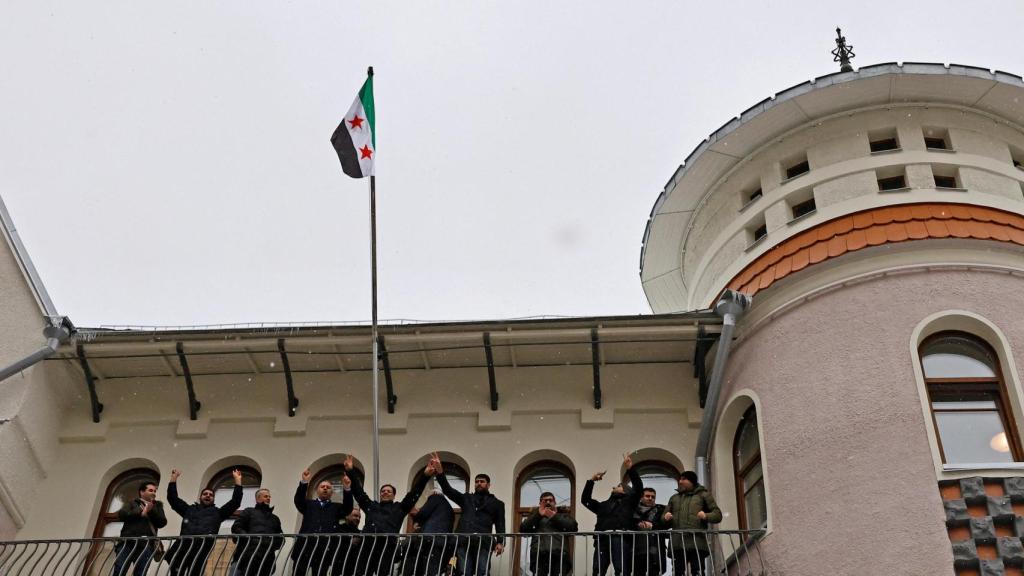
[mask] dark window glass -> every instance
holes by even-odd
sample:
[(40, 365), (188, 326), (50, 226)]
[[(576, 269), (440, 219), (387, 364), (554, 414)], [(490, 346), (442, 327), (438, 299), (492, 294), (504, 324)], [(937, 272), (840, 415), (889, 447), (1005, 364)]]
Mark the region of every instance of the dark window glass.
[(757, 189), (749, 194), (748, 198), (748, 202), (752, 202), (763, 196), (763, 192), (761, 188), (757, 188)]
[(898, 141), (894, 138), (886, 138), (884, 139), (877, 140), (870, 142), (870, 150), (873, 152), (879, 152), (899, 149)]
[(927, 149), (940, 150), (948, 150), (949, 147), (945, 138), (941, 137), (924, 137), (925, 143)]
[(878, 181), (879, 190), (885, 191), (906, 188), (906, 181), (905, 176), (901, 175), (885, 178), (879, 178)]
[(815, 200), (812, 198), (794, 205), (792, 209), (794, 219), (807, 215), (816, 211), (816, 207)]
[(806, 173), (810, 170), (808, 160), (804, 160), (800, 162), (787, 168), (786, 173), (786, 178), (791, 179)]
[(957, 182), (955, 177), (951, 176), (934, 175), (935, 184), (937, 188), (958, 188)]
[(756, 410), (752, 406), (745, 414), (739, 425), (734, 442), (734, 456), (733, 460), (738, 504), (740, 508), (739, 520), (741, 529), (762, 529), (766, 527), (767, 513), (763, 473), (760, 455), (759, 434), (757, 429)]
[(766, 224), (762, 224), (762, 225), (753, 231), (754, 240), (755, 242), (763, 238), (767, 235), (767, 229)]

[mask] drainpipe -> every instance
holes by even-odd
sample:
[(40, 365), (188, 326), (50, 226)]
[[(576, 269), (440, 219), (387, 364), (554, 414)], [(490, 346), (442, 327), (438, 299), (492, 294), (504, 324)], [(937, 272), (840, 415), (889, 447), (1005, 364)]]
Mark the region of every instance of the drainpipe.
[(74, 326), (67, 317), (58, 317), (60, 323), (52, 324), (44, 329), (43, 333), (47, 340), (46, 345), (33, 353), (0, 370), (0, 382), (15, 374), (20, 372), (54, 354), (59, 346), (69, 340), (74, 330)]
[(709, 456), (711, 436), (713, 429), (724, 371), (730, 351), (734, 329), (738, 319), (751, 304), (751, 297), (745, 294), (726, 289), (715, 307), (715, 312), (724, 318), (706, 399), (696, 453), (695, 471), (701, 484), (706, 485), (708, 477), (707, 462)]

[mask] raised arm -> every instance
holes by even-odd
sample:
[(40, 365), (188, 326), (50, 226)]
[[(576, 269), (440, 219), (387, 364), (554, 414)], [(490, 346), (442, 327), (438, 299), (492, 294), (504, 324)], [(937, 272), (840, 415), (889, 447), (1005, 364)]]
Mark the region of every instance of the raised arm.
[(354, 509), (353, 491), (347, 485), (343, 490), (343, 501), (338, 513), (338, 520), (339, 522), (349, 515)]
[(461, 507), (466, 508), (466, 494), (460, 492), (450, 485), (447, 480), (446, 475), (442, 473), (435, 476), (444, 495)]
[(432, 468), (428, 465), (425, 472), (417, 481), (412, 488), (403, 499), (400, 504), (402, 511), (407, 514), (412, 510), (416, 503), (421, 497), (422, 493), (430, 479), (433, 472)]
[(176, 469), (172, 469), (169, 483), (167, 489), (167, 499), (169, 504), (174, 511), (181, 516), (185, 516), (188, 510), (188, 504), (179, 497), (177, 489), (177, 480), (180, 476), (180, 471)]
[(307, 468), (302, 474), (302, 477), (294, 495), (293, 502), (295, 507), (300, 514), (304, 514), (306, 506), (306, 495), (308, 488), (309, 479), (311, 474)]
[(592, 478), (586, 481), (581, 497), (581, 502), (584, 506), (595, 514), (599, 513), (599, 503), (593, 499), (592, 495), (595, 483), (603, 478), (604, 472), (598, 472), (593, 475)]

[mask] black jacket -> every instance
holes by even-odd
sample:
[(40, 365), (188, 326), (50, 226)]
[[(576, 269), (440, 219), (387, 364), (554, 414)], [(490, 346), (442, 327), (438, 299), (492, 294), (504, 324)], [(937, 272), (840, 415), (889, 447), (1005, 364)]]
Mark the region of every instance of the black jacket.
[(147, 516), (142, 516), (142, 499), (136, 498), (124, 504), (118, 512), (118, 519), (123, 523), (120, 533), (120, 537), (132, 537), (155, 536), (158, 529), (166, 526), (167, 521), (162, 502), (155, 501)]
[(337, 533), (339, 523), (353, 510), (353, 499), (351, 491), (345, 489), (342, 503), (330, 502), (322, 503), (317, 499), (306, 499), (306, 492), (308, 488), (308, 483), (300, 481), (294, 496), (294, 504), (299, 513), (303, 515), (299, 534), (322, 534)]
[[(457, 533), (464, 534), (490, 534), (493, 525), (495, 533), (505, 533), (504, 503), (488, 492), (460, 493), (449, 484), (444, 474), (438, 474), (436, 478), (443, 491), (444, 495), (460, 506), (462, 514)], [(504, 541), (498, 538), (495, 543), (500, 543)]]
[(366, 520), (362, 532), (368, 534), (396, 534), (400, 532), (404, 518), (414, 507), (427, 483), (430, 477), (423, 475), (400, 502), (380, 502), (370, 499), (363, 489), (357, 477), (351, 477), (351, 492), (365, 514)]
[(274, 535), (283, 533), (280, 519), (273, 512), (273, 508), (263, 503), (257, 503), (255, 507), (244, 509), (231, 526), (231, 534), (252, 536), (238, 539), (238, 543), (232, 559), (237, 562), (240, 558), (254, 554), (258, 551), (263, 555), (281, 547), (284, 542), (283, 537), (261, 538), (260, 535)]
[(217, 534), (221, 523), (230, 517), (240, 506), (243, 493), (242, 487), (237, 485), (233, 489), (232, 498), (220, 508), (213, 505), (206, 506), (198, 502), (189, 505), (178, 496), (176, 482), (169, 482), (167, 490), (167, 496), (170, 507), (183, 518), (180, 535), (184, 536), (195, 535), (212, 535)]
[(426, 534), (443, 534), (452, 532), (454, 521), (454, 510), (446, 498), (440, 494), (432, 494), (414, 517), (415, 522), (421, 526), (420, 532)]
[(598, 516), (594, 531), (627, 530), (635, 530), (632, 517), (642, 495), (643, 487), (642, 479), (632, 466), (627, 472), (632, 486), (624, 494), (612, 494), (609, 499), (599, 503), (591, 497), (595, 483), (591, 480), (587, 480), (581, 498), (583, 505)]
[(538, 510), (534, 510), (522, 523), (519, 532), (537, 534), (532, 539), (530, 546), (530, 556), (536, 556), (540, 553), (560, 554), (568, 551), (566, 544), (572, 541), (572, 536), (560, 536), (559, 534), (578, 531), (578, 525), (575, 519), (563, 512), (558, 512), (550, 518), (543, 517)]

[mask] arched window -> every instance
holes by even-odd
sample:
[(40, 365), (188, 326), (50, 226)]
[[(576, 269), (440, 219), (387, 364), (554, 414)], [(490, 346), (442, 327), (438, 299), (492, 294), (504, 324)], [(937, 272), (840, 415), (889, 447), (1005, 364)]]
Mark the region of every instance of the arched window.
[(920, 346), (921, 362), (940, 451), (944, 463), (960, 464), (969, 463), (1004, 463), (1021, 461), (1021, 450), (997, 356), (990, 346), (975, 336), (962, 332), (941, 332), (926, 339)]
[[(345, 474), (345, 470), (343, 464), (336, 464), (324, 468), (313, 475), (307, 489), (307, 499), (315, 499), (317, 486), (324, 481), (329, 481), (332, 485), (334, 489), (331, 500), (335, 502), (342, 502), (344, 496), (342, 479)], [(348, 474), (358, 479), (364, 490), (368, 490), (368, 494), (372, 494), (372, 488), (366, 487), (364, 473), (358, 466), (354, 466), (352, 471)]]
[(756, 530), (765, 528), (767, 524), (767, 509), (756, 412), (755, 407), (751, 406), (745, 413), (738, 427), (734, 442), (733, 459), (740, 529)]
[(548, 460), (535, 463), (525, 468), (519, 475), (517, 482), (517, 486), (515, 508), (514, 527), (517, 532), (521, 521), (527, 517), (532, 509), (538, 505), (540, 494), (544, 492), (552, 492), (555, 496), (557, 505), (561, 511), (567, 512), (575, 518), (575, 478), (571, 471), (562, 463)]
[(116, 477), (108, 486), (104, 495), (100, 512), (93, 534), (94, 538), (119, 536), (122, 523), (118, 518), (118, 512), (125, 503), (138, 498), (139, 490), (142, 482), (150, 482), (159, 483), (159, 473), (152, 469), (138, 468), (124, 472)]
[[(679, 471), (672, 465), (659, 460), (645, 460), (634, 465), (643, 482), (645, 488), (654, 488), (656, 492), (656, 504), (667, 504), (669, 498), (677, 491)], [(628, 476), (623, 478), (623, 482), (628, 481)]]
[[(243, 495), (241, 505), (232, 517), (237, 517), (242, 509), (255, 506), (255, 493), (261, 486), (261, 472), (249, 466), (233, 466), (224, 469), (212, 476), (207, 484), (206, 488), (214, 491), (215, 497), (215, 505), (219, 507), (230, 501), (234, 488), (233, 470), (238, 469), (242, 474)], [(219, 534), (230, 534), (233, 519), (229, 519), (221, 524)]]

